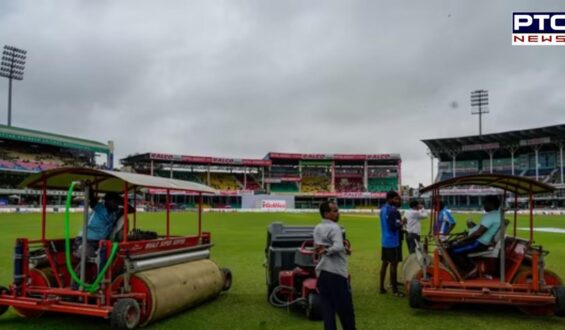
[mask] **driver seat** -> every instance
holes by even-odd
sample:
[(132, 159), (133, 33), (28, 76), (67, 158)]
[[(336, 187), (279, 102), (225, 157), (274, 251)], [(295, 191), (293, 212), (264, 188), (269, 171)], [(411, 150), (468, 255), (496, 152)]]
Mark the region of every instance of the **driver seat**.
[[(498, 258), (502, 244), (500, 238), (496, 238), (495, 240), (495, 244), (488, 247), (488, 249), (484, 251), (472, 253), (468, 254), (468, 257), (473, 258), (479, 257), (484, 258)], [(498, 232), (495, 236), (499, 236)]]
[[(500, 231), (502, 227), (501, 225), (493, 237), (493, 241), (492, 243), (488, 248), (487, 250), (468, 254), (468, 257), (473, 258), (478, 258), (476, 257), (485, 258), (498, 258), (499, 256), (502, 245), (502, 241), (500, 235)], [(509, 221), (505, 219), (505, 228), (509, 225)]]

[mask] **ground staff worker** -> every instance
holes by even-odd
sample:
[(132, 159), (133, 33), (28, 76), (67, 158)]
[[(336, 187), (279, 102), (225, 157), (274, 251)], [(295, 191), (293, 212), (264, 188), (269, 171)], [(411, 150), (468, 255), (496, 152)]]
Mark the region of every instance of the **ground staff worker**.
[(347, 262), (347, 257), (350, 253), (350, 249), (344, 246), (342, 229), (337, 223), (339, 219), (339, 213), (336, 202), (323, 202), (320, 206), (320, 214), (323, 220), (314, 228), (314, 243), (321, 258), (316, 268), (316, 272), (318, 277), (317, 284), (317, 288), (320, 294), (323, 316), (325, 330), (330, 330), (337, 329), (335, 316), (336, 312), (344, 330), (355, 330), (355, 324), (354, 312)]
[(384, 287), (385, 278), (387, 269), (390, 263), (390, 282), (392, 287), (393, 295), (401, 298), (405, 295), (398, 290), (397, 269), (398, 263), (402, 261), (401, 230), (404, 223), (397, 208), (401, 206), (401, 199), (399, 194), (394, 191), (389, 191), (386, 196), (387, 202), (381, 209), (380, 213), (381, 229), (381, 241), (382, 245), (381, 254), (382, 263), (380, 273), (380, 294), (388, 293)]

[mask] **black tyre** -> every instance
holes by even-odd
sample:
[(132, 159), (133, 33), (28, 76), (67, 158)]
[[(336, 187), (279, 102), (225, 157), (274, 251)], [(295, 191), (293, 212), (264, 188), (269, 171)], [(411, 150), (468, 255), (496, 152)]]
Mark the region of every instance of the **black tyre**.
[(129, 298), (119, 300), (114, 304), (110, 319), (111, 323), (111, 327), (114, 329), (135, 329), (139, 325), (141, 313), (139, 304), (136, 300)]
[(412, 308), (423, 308), (422, 286), (419, 280), (413, 280), (410, 282), (409, 295), (409, 306)]
[[(9, 308), (9, 306), (5, 305), (0, 305), (0, 315), (3, 315)], [(10, 293), (9, 292), (9, 291), (6, 287), (0, 286), (0, 294)]]
[(556, 298), (556, 302), (554, 310), (555, 315), (561, 317), (565, 317), (565, 287), (561, 286), (557, 286), (553, 288), (553, 293)]
[(306, 313), (307, 317), (311, 320), (321, 320), (322, 318), (322, 308), (321, 301), (320, 297), (318, 293), (313, 292), (309, 294), (308, 299), (308, 305), (306, 309)]
[(223, 291), (227, 291), (231, 288), (232, 282), (232, 273), (230, 269), (226, 268), (221, 268), (224, 278), (224, 284), (222, 290)]

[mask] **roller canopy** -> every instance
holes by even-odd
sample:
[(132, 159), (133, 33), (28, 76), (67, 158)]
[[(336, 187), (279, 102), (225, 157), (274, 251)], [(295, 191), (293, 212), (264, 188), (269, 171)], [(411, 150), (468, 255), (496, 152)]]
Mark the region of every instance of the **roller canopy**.
[(46, 189), (67, 190), (73, 181), (83, 181), (87, 180), (96, 185), (99, 191), (108, 192), (123, 192), (125, 181), (132, 187), (141, 187), (161, 189), (167, 189), (179, 191), (187, 191), (208, 194), (215, 194), (216, 190), (208, 186), (201, 184), (187, 181), (157, 177), (147, 175), (85, 168), (58, 168), (37, 173), (30, 176), (23, 181), (20, 185), (21, 188), (42, 189), (44, 180), (46, 180)]
[(547, 184), (523, 177), (495, 174), (482, 174), (480, 175), (473, 175), (457, 177), (442, 181), (420, 189), (421, 194), (431, 191), (435, 189), (444, 188), (455, 186), (466, 186), (473, 185), (497, 188), (509, 191), (519, 195), (523, 195), (531, 193), (535, 194), (553, 192), (556, 188)]

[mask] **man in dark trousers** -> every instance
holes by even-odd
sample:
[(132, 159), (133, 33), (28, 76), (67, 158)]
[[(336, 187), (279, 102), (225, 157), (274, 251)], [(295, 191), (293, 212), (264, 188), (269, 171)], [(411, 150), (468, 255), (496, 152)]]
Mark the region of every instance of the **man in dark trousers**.
[(398, 290), (397, 269), (398, 264), (402, 259), (402, 248), (400, 236), (402, 228), (404, 223), (397, 208), (401, 205), (400, 195), (394, 191), (389, 191), (386, 196), (387, 202), (381, 209), (380, 214), (381, 230), (382, 240), (381, 238), (382, 247), (381, 254), (382, 264), (380, 272), (380, 293), (383, 294), (387, 292), (384, 286), (387, 268), (390, 264), (390, 281), (394, 295), (403, 298), (404, 294)]
[(314, 228), (314, 241), (317, 251), (322, 256), (316, 268), (316, 272), (318, 277), (317, 284), (317, 289), (320, 294), (323, 316), (325, 330), (332, 330), (337, 329), (335, 316), (336, 312), (344, 330), (355, 330), (355, 323), (354, 312), (347, 262), (347, 257), (350, 253), (350, 249), (343, 244), (343, 233), (341, 228), (337, 223), (339, 219), (339, 212), (335, 202), (325, 201), (320, 206), (320, 214), (323, 220)]

